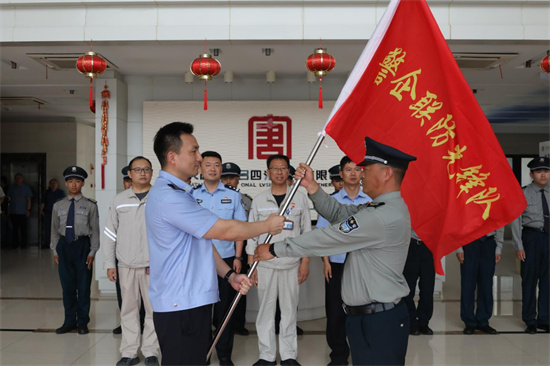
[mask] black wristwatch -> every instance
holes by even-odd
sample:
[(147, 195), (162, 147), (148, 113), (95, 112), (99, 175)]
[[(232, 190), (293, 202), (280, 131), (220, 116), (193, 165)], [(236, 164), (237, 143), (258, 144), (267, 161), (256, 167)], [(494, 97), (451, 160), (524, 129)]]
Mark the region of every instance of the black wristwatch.
[(225, 274), (224, 278), (228, 283), (229, 281), (229, 279), (231, 275), (232, 274), (236, 272), (232, 269), (231, 269)]
[(274, 244), (270, 244), (269, 249), (270, 255), (271, 253), (274, 257), (278, 257), (277, 256), (274, 250)]

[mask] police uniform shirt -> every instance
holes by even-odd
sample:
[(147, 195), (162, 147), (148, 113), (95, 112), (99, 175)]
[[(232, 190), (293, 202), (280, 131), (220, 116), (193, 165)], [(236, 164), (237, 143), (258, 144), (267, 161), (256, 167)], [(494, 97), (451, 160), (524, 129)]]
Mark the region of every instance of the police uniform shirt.
[(544, 221), (542, 203), (542, 198), (540, 190), (544, 189), (544, 194), (548, 202), (550, 202), (549, 191), (549, 187), (550, 183), (545, 185), (542, 189), (533, 182), (523, 188), (523, 190), (527, 203), (526, 209), (517, 219), (513, 221), (511, 227), (512, 231), (513, 243), (515, 250), (523, 250), (522, 235), (522, 227), (524, 226), (539, 229), (544, 228)]
[[(333, 197), (340, 203), (350, 205), (358, 205), (367, 203), (371, 201), (371, 198), (360, 189), (359, 190), (357, 195), (355, 198), (351, 198), (344, 187), (339, 191), (331, 195)], [(346, 258), (346, 253), (343, 253), (335, 255), (329, 257), (329, 261), (333, 263), (344, 263)], [(321, 228), (329, 226), (330, 224), (325, 218), (319, 215), (316, 227)]]
[[(233, 219), (241, 221), (247, 221), (247, 217), (242, 202), (241, 193), (231, 186), (227, 186), (220, 182), (215, 191), (211, 193), (203, 183), (193, 191), (193, 195), (199, 205), (214, 213), (220, 218), (229, 220)], [(235, 257), (235, 248), (234, 241), (227, 241), (212, 239), (214, 245), (222, 258)]]
[(167, 312), (180, 311), (218, 302), (218, 280), (214, 261), (212, 241), (203, 237), (219, 219), (215, 214), (197, 204), (190, 185), (166, 171), (161, 171), (148, 196), (145, 212), (146, 228), (149, 248), (150, 270), (150, 278), (149, 295), (154, 312)]
[[(76, 238), (84, 236), (90, 237), (90, 251), (89, 256), (94, 256), (99, 248), (99, 219), (96, 201), (85, 197), (80, 194), (74, 198), (74, 233)], [(71, 204), (71, 200), (73, 197), (69, 195), (54, 204), (52, 214), (51, 239), (51, 249), (55, 250), (61, 236), (65, 236), (68, 212)]]
[(376, 302), (386, 303), (398, 301), (409, 294), (409, 288), (403, 275), (403, 271), (408, 252), (411, 228), (409, 211), (399, 191), (386, 193), (376, 198), (375, 202), (359, 206), (341, 205), (320, 188), (316, 193), (310, 196), (318, 212), (336, 224), (304, 234), (295, 238), (289, 238), (274, 244), (274, 250), (277, 256), (301, 257), (310, 255), (329, 256), (348, 251), (342, 281), (342, 298), (344, 303), (351, 306), (358, 306)]

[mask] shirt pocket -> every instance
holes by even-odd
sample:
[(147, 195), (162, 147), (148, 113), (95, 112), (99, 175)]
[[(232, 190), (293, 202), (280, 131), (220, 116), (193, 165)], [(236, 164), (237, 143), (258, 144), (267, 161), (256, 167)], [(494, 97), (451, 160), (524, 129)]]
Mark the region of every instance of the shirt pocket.
[(86, 210), (82, 210), (80, 209), (75, 212), (75, 226), (77, 226), (82, 229), (86, 228), (87, 225), (88, 213)]
[(234, 214), (234, 210), (235, 211), (233, 206), (229, 204), (219, 204), (221, 205), (216, 208), (216, 215), (221, 218), (224, 219), (233, 219)]

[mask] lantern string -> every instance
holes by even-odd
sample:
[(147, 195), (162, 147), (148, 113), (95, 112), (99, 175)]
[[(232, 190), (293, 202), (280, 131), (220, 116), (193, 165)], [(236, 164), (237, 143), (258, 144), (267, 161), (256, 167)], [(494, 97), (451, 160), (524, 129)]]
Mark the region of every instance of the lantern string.
[(205, 79), (204, 84), (204, 110), (207, 110), (207, 82)]

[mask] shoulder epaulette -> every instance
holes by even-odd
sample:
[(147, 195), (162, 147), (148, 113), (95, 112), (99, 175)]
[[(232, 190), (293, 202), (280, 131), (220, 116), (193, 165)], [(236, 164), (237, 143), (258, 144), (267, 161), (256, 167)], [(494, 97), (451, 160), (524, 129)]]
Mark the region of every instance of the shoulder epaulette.
[(95, 204), (97, 204), (97, 201), (96, 200), (91, 198), (87, 198), (87, 200), (94, 203)]
[(174, 184), (170, 183), (169, 185), (168, 183), (168, 186), (175, 190), (177, 190), (181, 191), (186, 192), (186, 190), (179, 187)]
[(225, 186), (225, 188), (238, 192), (239, 192), (239, 189), (228, 184), (223, 185)]
[(192, 189), (195, 190), (196, 190), (202, 187), (202, 183), (200, 184), (196, 184), (196, 183), (192, 185)]
[(527, 186), (523, 186), (522, 189), (524, 190), (529, 186), (525, 185)]
[(368, 203), (359, 205), (358, 207), (361, 208), (368, 208), (370, 207), (377, 208), (386, 204), (383, 202), (370, 202)]

